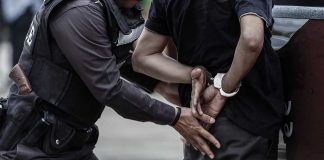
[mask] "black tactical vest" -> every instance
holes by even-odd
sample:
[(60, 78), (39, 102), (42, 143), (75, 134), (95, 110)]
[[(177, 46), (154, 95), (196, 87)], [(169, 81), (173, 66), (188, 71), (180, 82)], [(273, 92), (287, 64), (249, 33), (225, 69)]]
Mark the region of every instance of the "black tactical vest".
[[(46, 107), (51, 111), (55, 112), (58, 116), (62, 116), (66, 121), (78, 128), (87, 128), (93, 125), (99, 118), (104, 108), (104, 105), (99, 103), (96, 99), (90, 92), (80, 78), (71, 67), (67, 67), (63, 68), (55, 63), (54, 59), (65, 57), (52, 53), (51, 37), (48, 24), (49, 18), (53, 10), (69, 0), (45, 0), (41, 8), (34, 18), (24, 43), (24, 47), (19, 62), (29, 79), (34, 92), (43, 100)], [(128, 17), (122, 14), (121, 13), (116, 5), (114, 0), (101, 0), (106, 9), (106, 13), (109, 35), (113, 48), (113, 52), (119, 61), (126, 57), (133, 41), (137, 39), (142, 30), (144, 21), (139, 10), (135, 8), (136, 12)]]

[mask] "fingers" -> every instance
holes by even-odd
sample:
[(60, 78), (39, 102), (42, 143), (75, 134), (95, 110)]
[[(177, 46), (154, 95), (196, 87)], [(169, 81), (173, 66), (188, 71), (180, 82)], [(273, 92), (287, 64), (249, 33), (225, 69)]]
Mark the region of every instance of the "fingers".
[(211, 124), (215, 123), (215, 118), (211, 116), (210, 116), (207, 114), (204, 114), (200, 115), (194, 117), (196, 118), (203, 122), (204, 123)]
[[(196, 118), (195, 118), (190, 110), (185, 108), (181, 111), (182, 116), (180, 116), (179, 122), (173, 127), (191, 143), (194, 147), (199, 149), (202, 153), (203, 154), (207, 154), (210, 158), (214, 159), (214, 156), (207, 142), (209, 142), (216, 146), (216, 147), (220, 147), (219, 142), (209, 133), (201, 126)], [(205, 121), (210, 120), (210, 118), (207, 118), (203, 116), (205, 118), (201, 118)]]
[(199, 68), (195, 68), (197, 69), (193, 69), (192, 73), (191, 71), (192, 84), (191, 105), (193, 106), (191, 106), (193, 114), (197, 114), (198, 113), (199, 115), (203, 114), (203, 112), (201, 108), (199, 100), (201, 96), (201, 94), (204, 88), (205, 84), (205, 78), (202, 72), (204, 72)]
[(202, 128), (200, 129), (199, 130), (200, 135), (206, 139), (208, 141), (214, 145), (215, 147), (220, 148), (221, 146), (218, 140), (206, 130)]
[[(198, 105), (200, 105), (200, 101), (198, 98), (197, 103), (196, 101), (195, 103), (193, 98), (191, 98), (191, 102), (190, 103), (191, 107), (191, 111), (194, 116), (197, 117), (199, 116), (198, 111)], [(192, 91), (192, 96), (190, 97), (193, 97), (195, 93), (193, 92)]]
[(204, 114), (209, 115), (209, 116), (214, 118), (215, 120), (219, 114), (220, 113), (222, 108), (222, 104), (214, 103), (211, 104), (205, 105), (203, 106), (204, 110)]
[(208, 131), (211, 127), (211, 124), (205, 123), (200, 124), (202, 125), (202, 127)]
[(204, 127), (204, 129), (209, 130), (211, 128), (211, 124), (206, 124)]
[(213, 153), (208, 145), (205, 140), (200, 137), (196, 137), (191, 143), (192, 144), (194, 148), (196, 148), (200, 151), (202, 155), (206, 155), (206, 154), (212, 159), (214, 158), (214, 154)]

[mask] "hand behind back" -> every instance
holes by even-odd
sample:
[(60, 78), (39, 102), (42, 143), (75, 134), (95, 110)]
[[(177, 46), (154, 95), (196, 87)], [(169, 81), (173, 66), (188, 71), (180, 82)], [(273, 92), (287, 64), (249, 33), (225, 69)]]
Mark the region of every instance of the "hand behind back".
[[(221, 96), (219, 90), (217, 89), (212, 85), (206, 88), (207, 83), (206, 85), (207, 72), (204, 68), (198, 67), (197, 67), (192, 70), (191, 74), (192, 82), (192, 86), (191, 101), (190, 105), (193, 115), (198, 119), (203, 121), (203, 117), (210, 116), (211, 119), (215, 119), (217, 116), (221, 111), (226, 101), (226, 97)], [(207, 130), (211, 126), (205, 123), (204, 126)]]

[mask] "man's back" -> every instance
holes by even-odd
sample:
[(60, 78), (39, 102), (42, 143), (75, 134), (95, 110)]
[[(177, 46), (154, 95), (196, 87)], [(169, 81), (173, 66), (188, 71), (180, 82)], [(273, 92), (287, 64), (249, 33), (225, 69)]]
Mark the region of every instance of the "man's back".
[[(273, 137), (276, 133), (281, 123), (284, 103), (282, 93), (281, 71), (278, 58), (271, 46), (270, 38), (273, 20), (271, 15), (272, 1), (270, 0), (257, 1), (251, 0), (217, 0), (213, 1), (209, 0), (155, 0), (152, 4), (148, 21), (146, 25), (148, 29), (171, 37), (174, 41), (178, 49), (178, 61), (189, 66), (203, 65), (210, 72), (215, 76), (218, 73), (226, 73), (231, 66), (240, 36), (240, 18), (247, 14), (251, 14), (256, 15), (262, 19), (264, 23), (264, 41), (262, 50), (255, 65), (242, 81), (242, 86), (240, 92), (234, 97), (229, 99), (226, 104), (224, 110), (228, 118), (241, 127), (246, 129), (253, 133), (267, 137)], [(186, 85), (180, 84), (179, 92), (181, 99), (182, 105), (189, 106), (191, 92), (190, 85)]]
[[(234, 52), (236, 46), (239, 39), (240, 33), (239, 18), (236, 9), (239, 3), (246, 3), (244, 2), (237, 2), (234, 0), (217, 0), (213, 1), (207, 0), (202, 0), (198, 1), (194, 0), (165, 0), (167, 1), (158, 0), (153, 3), (157, 3), (158, 8), (152, 7), (150, 16), (154, 16), (152, 21), (164, 22), (165, 25), (158, 28), (164, 28), (162, 32), (172, 37), (179, 51), (179, 60), (181, 63), (195, 65), (202, 64), (214, 74), (219, 72), (223, 72), (229, 68)], [(272, 20), (270, 16), (267, 21), (271, 29)], [(262, 13), (260, 14), (268, 15), (272, 13)], [(155, 24), (149, 22), (148, 26)], [(261, 3), (260, 8), (265, 7)], [(162, 16), (157, 15), (159, 12)]]

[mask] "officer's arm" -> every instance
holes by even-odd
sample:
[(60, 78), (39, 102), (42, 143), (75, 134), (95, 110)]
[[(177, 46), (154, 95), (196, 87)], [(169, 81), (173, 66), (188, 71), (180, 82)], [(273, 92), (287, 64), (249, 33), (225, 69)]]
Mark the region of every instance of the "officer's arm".
[(120, 79), (120, 75), (119, 70), (116, 64), (116, 58), (112, 51), (111, 43), (107, 33), (107, 27), (105, 15), (102, 8), (99, 6), (88, 5), (71, 9), (56, 17), (52, 17), (50, 21), (50, 28), (51, 34), (58, 47), (52, 49), (61, 51), (75, 72), (78, 77), (82, 79), (82, 80), (89, 90), (98, 101), (104, 105), (110, 106), (118, 112), (123, 117), (139, 121), (151, 121), (160, 124), (170, 124), (174, 121), (176, 113), (174, 108), (161, 102), (157, 101), (142, 93), (134, 86)]
[(173, 59), (169, 57), (162, 54), (163, 50), (169, 41), (171, 39), (167, 36), (162, 35), (149, 30), (145, 28), (139, 40), (132, 59), (133, 61), (133, 67), (135, 71), (151, 76), (155, 78), (166, 82), (177, 83), (191, 83), (191, 79), (190, 75), (192, 67), (184, 65)]
[(239, 41), (237, 46), (235, 52), (234, 58), (231, 66), (228, 72), (223, 79), (222, 84), (222, 88), (226, 93), (230, 93), (236, 89), (241, 81), (251, 69), (255, 64), (258, 57), (262, 49), (264, 40), (264, 21), (259, 17), (253, 14), (247, 14), (249, 15), (242, 16), (240, 21), (241, 29), (241, 33)]
[[(53, 47), (53, 50), (61, 51), (71, 66), (61, 66), (64, 67), (72, 67), (75, 72), (76, 72), (74, 76), (78, 77), (82, 80), (89, 90), (98, 101), (104, 105), (110, 106), (122, 116), (126, 118), (141, 121), (150, 121), (159, 124), (171, 124), (176, 122), (176, 109), (166, 104), (151, 98), (147, 95), (143, 94), (139, 89), (120, 78), (120, 74), (116, 64), (116, 57), (112, 52), (111, 43), (108, 36), (106, 26), (106, 19), (102, 8), (92, 8), (96, 6), (88, 6), (78, 7), (65, 12), (61, 15), (52, 17), (50, 24), (50, 30), (53, 37), (53, 42), (56, 42), (57, 47)], [(207, 123), (210, 119), (206, 119)]]
[[(165, 45), (169, 42), (170, 38), (164, 35), (156, 33), (148, 29), (145, 29), (139, 38), (137, 46), (135, 50), (132, 58), (133, 62), (133, 69), (138, 72), (148, 75), (160, 80), (173, 83), (192, 83), (195, 89), (199, 88), (198, 85), (202, 89), (202, 85), (192, 77), (191, 73), (194, 67), (187, 66), (169, 57), (162, 54), (162, 52), (164, 49)], [(194, 115), (199, 119), (204, 119), (202, 118), (209, 115), (203, 113), (203, 112), (197, 100), (194, 106), (192, 104), (191, 108)], [(213, 116), (209, 118), (214, 119)], [(196, 96), (197, 98), (201, 96)]]

